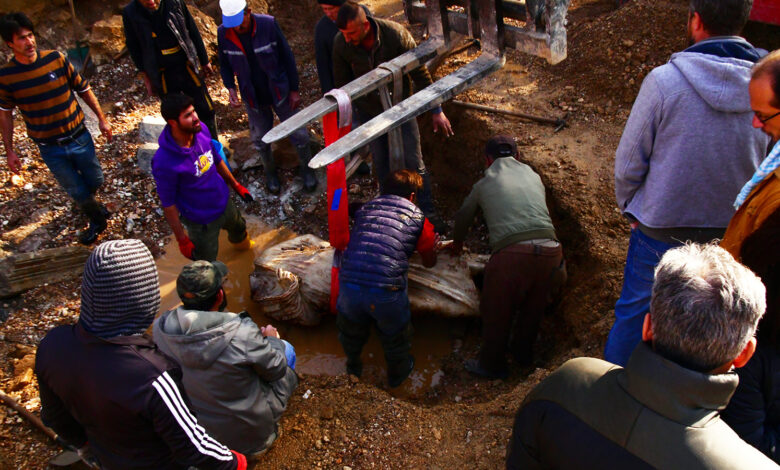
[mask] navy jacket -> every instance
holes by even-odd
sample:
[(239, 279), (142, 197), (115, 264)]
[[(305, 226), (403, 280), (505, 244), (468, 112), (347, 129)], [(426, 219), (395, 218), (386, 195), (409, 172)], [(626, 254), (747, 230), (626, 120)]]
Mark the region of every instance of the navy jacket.
[(424, 225), (425, 217), (420, 209), (408, 199), (393, 195), (382, 195), (365, 204), (356, 214), (353, 228), (350, 234), (350, 240), (343, 256), (340, 272), (340, 282), (393, 290), (406, 289), (406, 278), (409, 266), (409, 258), (415, 250)]
[(186, 469), (191, 466), (203, 469), (233, 470), (238, 468), (237, 460), (230, 450), (208, 435), (193, 416), (181, 380), (181, 368), (164, 354), (145, 336), (122, 336), (105, 340), (91, 334), (78, 324), (56, 327), (42, 340), (37, 352), (35, 370), (39, 384), (43, 421), (69, 443), (80, 447), (88, 441), (92, 452), (104, 469)]
[(218, 43), (221, 77), (226, 88), (233, 90), (236, 86), (234, 76), (238, 78), (239, 89), (243, 101), (253, 108), (272, 104), (276, 107), (286, 100), (290, 91), (299, 91), (299, 80), (295, 60), (291, 49), (274, 17), (267, 15), (252, 14), (253, 21), (252, 42), (254, 50), (249, 52), (256, 54), (261, 69), (266, 73), (270, 93), (274, 103), (261, 103), (256, 95), (251, 77), (247, 54), (234, 30), (220, 25), (218, 29)]

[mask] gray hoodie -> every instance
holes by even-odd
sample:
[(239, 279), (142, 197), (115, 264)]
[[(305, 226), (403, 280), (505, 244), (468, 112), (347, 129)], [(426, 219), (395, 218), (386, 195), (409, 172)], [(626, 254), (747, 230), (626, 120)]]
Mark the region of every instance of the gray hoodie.
[(732, 203), (742, 186), (752, 175), (766, 154), (769, 138), (761, 131), (753, 128), (748, 89), (753, 62), (694, 52), (681, 52), (672, 55), (670, 62), (653, 70), (645, 79), (634, 104), (616, 153), (615, 170), (615, 188), (618, 206), (623, 213), (638, 220), (644, 226), (657, 229), (690, 228), (725, 229), (734, 211)]
[(183, 371), (183, 383), (199, 421), (217, 440), (244, 454), (251, 454), (265, 449), (275, 438), (276, 425), (298, 381), (295, 372), (287, 366), (282, 340), (271, 337), (263, 337), (255, 323), (245, 314), (196, 311), (180, 307), (162, 314), (153, 324), (154, 341), (161, 350), (179, 363)]

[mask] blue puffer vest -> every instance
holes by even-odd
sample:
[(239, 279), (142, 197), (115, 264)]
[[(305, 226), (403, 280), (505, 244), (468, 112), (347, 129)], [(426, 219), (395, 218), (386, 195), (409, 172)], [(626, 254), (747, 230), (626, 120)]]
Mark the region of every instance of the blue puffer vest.
[(399, 196), (391, 195), (382, 195), (365, 204), (357, 213), (348, 246), (344, 253), (339, 278), (341, 283), (348, 283), (391, 290), (400, 290), (406, 287), (409, 258), (415, 250), (423, 228), (425, 217), (420, 209), (412, 202)]

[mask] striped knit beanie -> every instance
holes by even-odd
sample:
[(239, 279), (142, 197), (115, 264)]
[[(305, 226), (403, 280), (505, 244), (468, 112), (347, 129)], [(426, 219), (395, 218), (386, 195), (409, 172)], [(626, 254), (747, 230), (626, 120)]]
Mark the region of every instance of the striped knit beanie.
[(85, 266), (81, 291), (81, 307), (79, 321), (88, 332), (105, 339), (125, 335), (142, 334), (152, 322), (160, 306), (160, 291), (157, 270), (152, 255), (139, 239), (107, 241), (99, 245), (90, 255)]

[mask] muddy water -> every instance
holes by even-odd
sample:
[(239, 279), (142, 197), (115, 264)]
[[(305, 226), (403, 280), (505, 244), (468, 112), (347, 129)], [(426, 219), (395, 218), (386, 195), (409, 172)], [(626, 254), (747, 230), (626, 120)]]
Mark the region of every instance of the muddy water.
[[(281, 336), (295, 346), (297, 354), (297, 371), (307, 374), (337, 375), (345, 372), (345, 358), (337, 336), (337, 330), (334, 315), (325, 315), (320, 325), (313, 327), (304, 327), (283, 323), (264, 317), (251, 299), (249, 276), (254, 269), (253, 260), (267, 248), (297, 235), (286, 228), (277, 229), (269, 227), (257, 218), (247, 217), (247, 229), (256, 244), (252, 253), (236, 251), (228, 241), (226, 231), (221, 233), (218, 259), (229, 267), (228, 279), (224, 285), (228, 300), (228, 310), (235, 312), (247, 310), (258, 325), (273, 324), (279, 331)], [(451, 353), (453, 346), (461, 341), (455, 339), (465, 328), (465, 322), (453, 319), (422, 317), (414, 317), (413, 324), (415, 329), (412, 350), (416, 362), (415, 369), (410, 378), (393, 393), (402, 396), (413, 396), (437, 385), (443, 376), (440, 360)], [(180, 302), (176, 292), (175, 281), (182, 267), (189, 261), (180, 254), (175, 240), (171, 238), (166, 245), (166, 254), (157, 260), (162, 296), (162, 312), (176, 307)], [(364, 368), (364, 380), (377, 384), (384, 384), (386, 371), (382, 349), (374, 330), (363, 352)]]

